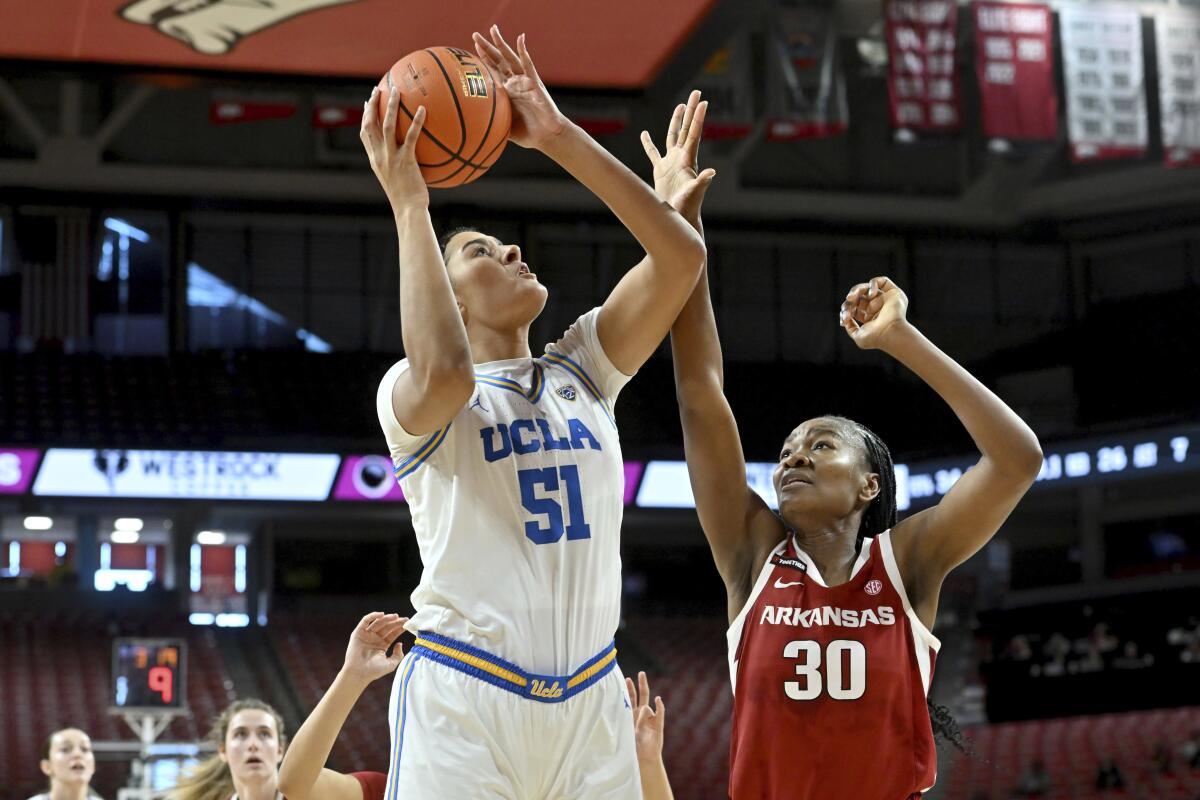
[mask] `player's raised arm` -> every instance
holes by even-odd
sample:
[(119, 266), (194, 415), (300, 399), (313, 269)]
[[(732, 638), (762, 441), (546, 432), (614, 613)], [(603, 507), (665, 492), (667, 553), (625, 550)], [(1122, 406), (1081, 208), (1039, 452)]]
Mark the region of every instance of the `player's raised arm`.
[(938, 592), (946, 573), (985, 546), (1036, 479), (1044, 458), (1036, 435), (1023, 420), (996, 395), (925, 337), (906, 317), (908, 301), (903, 291), (885, 276), (853, 287), (843, 304), (840, 319), (845, 330), (861, 349), (880, 349), (912, 370), (950, 406), (975, 442), (983, 457), (954, 485), (937, 506), (910, 517), (896, 526), (892, 539), (908, 596), (922, 621), (932, 628)]
[[(677, 394), (690, 480), (702, 528), (712, 548), (715, 563), (729, 591), (731, 617), (736, 615), (752, 580), (752, 573), (783, 536), (783, 528), (761, 497), (748, 487), (744, 457), (737, 424), (723, 390), (723, 357), (709, 291), (707, 265), (671, 329), (671, 344)], [(704, 191), (693, 191), (689, 176), (697, 177), (696, 148), (685, 143), (694, 135), (698, 141), (703, 123), (703, 115), (688, 115), (684, 106), (677, 107), (668, 127), (665, 155), (660, 155), (647, 132), (641, 139), (654, 168), (656, 192), (669, 202), (702, 237), (701, 211)]]
[[(703, 241), (671, 207), (662, 201), (634, 174), (559, 111), (539, 77), (521, 35), (515, 52), (505, 41), (494, 25), (489, 39), (475, 33), (476, 53), (500, 76), (512, 102), (513, 120), (510, 138), (520, 146), (539, 149), (563, 167), (608, 206), (647, 252), (647, 257), (625, 276), (604, 304), (597, 320), (597, 335), (611, 363), (624, 374), (633, 374), (660, 344), (695, 283), (705, 256)], [(704, 116), (697, 95), (691, 113)], [(699, 181), (705, 184), (711, 175)]]
[(363, 794), (358, 779), (324, 768), (335, 741), (356, 701), (371, 682), (394, 671), (402, 659), (401, 647), (396, 644), (390, 657), (387, 652), (400, 634), (407, 619), (394, 614), (372, 612), (362, 618), (352, 633), (347, 649), (344, 665), (321, 700), (296, 733), (280, 767), (278, 782), (279, 791), (290, 800), (361, 800)]
[(395, 89), (388, 95), (376, 87), (365, 107), (360, 133), (372, 167), (386, 193), (393, 210), (399, 242), (400, 319), (403, 344), (410, 367), (399, 376), (392, 391), (392, 402), (396, 418), (407, 432), (417, 437), (445, 426), (469, 399), (474, 389), (474, 372), (468, 338), (430, 220), (428, 190), (416, 162), (415, 147), (425, 119), (425, 107), (418, 108), (402, 144), (395, 143), (399, 96)]

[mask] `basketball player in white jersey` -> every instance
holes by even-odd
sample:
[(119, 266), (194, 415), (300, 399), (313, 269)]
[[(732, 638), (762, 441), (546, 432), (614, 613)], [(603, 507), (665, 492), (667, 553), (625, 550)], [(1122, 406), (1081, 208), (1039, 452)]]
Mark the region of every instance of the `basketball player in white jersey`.
[[(623, 511), (623, 464), (613, 409), (619, 391), (662, 341), (700, 274), (706, 254), (701, 238), (667, 202), (556, 110), (520, 37), (514, 52), (493, 26), (490, 40), (475, 34), (477, 53), (503, 81), (513, 108), (512, 142), (542, 151), (606, 203), (646, 251), (646, 257), (624, 276), (601, 307), (585, 313), (537, 358), (528, 347), (528, 330), (548, 296), (516, 246), (475, 230), (455, 233), (440, 253), (428, 212), (428, 196), (412, 152), (424, 114), (419, 110), (402, 147), (395, 146), (396, 97), (373, 95), (365, 110), (361, 135), (395, 214), (399, 238), (402, 335), (407, 357), (390, 369), (379, 386), (377, 409), (399, 480), (410, 506), (424, 568), (409, 626), (418, 639), (397, 672), (390, 711), (392, 746), (386, 800), (466, 798), (641, 798), (624, 678), (616, 667), (613, 636), (618, 623), (621, 585), (618, 537)], [(697, 91), (673, 116), (667, 152), (655, 169), (656, 184), (681, 197), (705, 191), (715, 172), (694, 170), (705, 110)]]

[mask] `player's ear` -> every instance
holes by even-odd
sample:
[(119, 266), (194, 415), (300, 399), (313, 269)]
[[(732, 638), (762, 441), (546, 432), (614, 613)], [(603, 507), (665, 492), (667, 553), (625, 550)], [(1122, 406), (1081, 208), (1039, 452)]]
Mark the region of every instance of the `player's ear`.
[(217, 753), (218, 757), (222, 763), (228, 764), (228, 759), (225, 748), (223, 743), (218, 746)]
[(865, 475), (859, 493), (859, 500), (868, 506), (880, 493), (880, 489), (879, 474), (871, 472)]
[(47, 759), (42, 759), (39, 763), (40, 768), (43, 774), (47, 777), (51, 777), (52, 773), (51, 762)]
[(469, 320), (469, 313), (466, 307), (456, 295), (456, 303), (465, 327)]

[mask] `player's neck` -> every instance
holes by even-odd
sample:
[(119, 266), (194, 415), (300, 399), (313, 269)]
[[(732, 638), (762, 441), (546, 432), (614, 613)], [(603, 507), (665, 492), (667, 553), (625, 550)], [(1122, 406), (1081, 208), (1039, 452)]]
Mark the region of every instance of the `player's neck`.
[(833, 586), (849, 580), (850, 574), (857, 556), (856, 545), (858, 520), (847, 520), (832, 524), (802, 524), (793, 528), (797, 543), (813, 562), (828, 585)]
[(502, 330), (477, 326), (468, 326), (468, 337), (474, 363), (479, 364), (488, 362), (520, 358), (531, 358), (531, 353), (528, 341), (529, 329), (527, 325), (514, 330)]
[(234, 787), (237, 800), (277, 800), (278, 794), (277, 787), (278, 783), (277, 776), (273, 775), (266, 779), (249, 782), (243, 782), (234, 778)]
[(49, 795), (50, 800), (85, 800), (88, 796), (88, 784), (81, 782), (73, 782), (69, 783), (53, 781)]

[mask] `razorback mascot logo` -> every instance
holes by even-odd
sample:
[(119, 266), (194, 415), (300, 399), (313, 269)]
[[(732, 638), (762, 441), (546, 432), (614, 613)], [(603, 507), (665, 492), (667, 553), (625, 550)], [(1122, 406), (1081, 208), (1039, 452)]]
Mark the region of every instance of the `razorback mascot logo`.
[(200, 53), (211, 55), (227, 54), (243, 39), (287, 20), (316, 10), (357, 1), (353, 0), (135, 0), (120, 8), (119, 15), (127, 21), (156, 28), (160, 32), (179, 40)]

